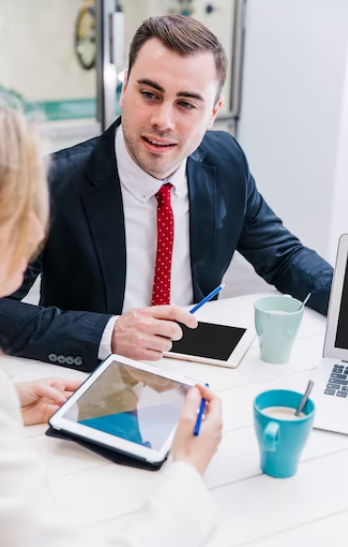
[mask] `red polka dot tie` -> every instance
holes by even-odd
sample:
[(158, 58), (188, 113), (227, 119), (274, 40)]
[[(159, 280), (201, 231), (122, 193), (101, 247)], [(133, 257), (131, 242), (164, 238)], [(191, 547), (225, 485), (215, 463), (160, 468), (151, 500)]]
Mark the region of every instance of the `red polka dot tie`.
[(174, 217), (171, 205), (171, 191), (172, 185), (168, 183), (161, 187), (155, 196), (158, 202), (157, 215), (157, 249), (152, 298), (152, 305), (165, 305), (170, 304), (171, 270), (174, 233)]

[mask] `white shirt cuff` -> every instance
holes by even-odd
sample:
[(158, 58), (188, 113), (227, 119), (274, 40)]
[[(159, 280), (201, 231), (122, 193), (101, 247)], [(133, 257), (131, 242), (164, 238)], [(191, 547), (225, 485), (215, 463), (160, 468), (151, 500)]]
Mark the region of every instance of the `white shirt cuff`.
[(98, 358), (100, 360), (104, 360), (112, 353), (111, 348), (111, 343), (112, 335), (114, 328), (116, 322), (119, 316), (114, 316), (109, 319), (104, 330), (99, 347)]

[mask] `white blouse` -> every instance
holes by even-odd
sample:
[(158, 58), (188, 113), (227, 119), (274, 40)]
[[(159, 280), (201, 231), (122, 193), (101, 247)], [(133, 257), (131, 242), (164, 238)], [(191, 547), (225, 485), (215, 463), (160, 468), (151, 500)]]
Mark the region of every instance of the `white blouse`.
[[(29, 451), (26, 446), (19, 404), (15, 388), (5, 373), (0, 368), (0, 546), (8, 547), (96, 547), (96, 539), (91, 533), (78, 528), (70, 518), (50, 495), (46, 485), (44, 469), (36, 454)], [(130, 523), (127, 518), (127, 529), (119, 530), (115, 536), (105, 543), (98, 539), (98, 547), (194, 547), (202, 545), (215, 526), (217, 514), (211, 499), (198, 472), (188, 464), (181, 462), (175, 462), (158, 478), (157, 485), (141, 511), (135, 514)], [(115, 491), (118, 484), (115, 478)]]

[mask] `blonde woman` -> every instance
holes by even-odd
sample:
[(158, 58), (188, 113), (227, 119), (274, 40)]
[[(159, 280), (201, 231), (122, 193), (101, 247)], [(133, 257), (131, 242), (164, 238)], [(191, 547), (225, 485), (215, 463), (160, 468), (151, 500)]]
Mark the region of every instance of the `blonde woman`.
[[(0, 110), (0, 281), (0, 296), (10, 294), (21, 285), (28, 260), (44, 237), (48, 216), (48, 199), (44, 165), (38, 153), (38, 145), (33, 133), (29, 134), (29, 127), (24, 117), (12, 110), (3, 106)], [(48, 379), (37, 382), (20, 383), (16, 385), (17, 391), (21, 404), (22, 415), (25, 425), (43, 422), (55, 411), (78, 386), (80, 382), (55, 379)]]
[[(77, 386), (77, 382), (52, 379), (19, 384), (15, 387), (1, 369), (0, 357), (0, 545), (6, 547), (96, 547), (95, 538), (79, 529), (63, 514), (50, 497), (45, 484), (43, 470), (37, 456), (26, 450), (22, 424), (43, 423)], [(173, 463), (158, 478), (157, 485), (141, 512), (136, 514), (130, 525), (104, 545), (112, 546), (143, 547), (197, 546), (203, 543), (214, 527), (215, 511), (201, 477), (220, 443), (222, 425), (220, 400), (208, 389), (200, 386), (189, 391), (172, 448)], [(10, 294), (20, 286), (28, 262), (44, 236), (48, 218), (48, 200), (44, 167), (40, 157), (38, 142), (29, 124), (21, 113), (0, 105), (0, 297)], [(207, 415), (198, 438), (192, 435), (197, 410), (202, 394), (208, 400)], [(98, 547), (103, 546), (98, 538)]]

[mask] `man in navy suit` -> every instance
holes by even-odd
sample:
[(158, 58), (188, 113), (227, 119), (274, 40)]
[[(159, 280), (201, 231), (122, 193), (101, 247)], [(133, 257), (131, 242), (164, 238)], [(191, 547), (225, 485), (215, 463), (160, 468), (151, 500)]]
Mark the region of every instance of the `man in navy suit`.
[[(131, 45), (128, 73), (124, 83), (121, 100), (122, 116), (101, 136), (53, 155), (49, 177), (52, 206), (50, 230), (43, 251), (27, 270), (21, 289), (0, 303), (0, 346), (10, 353), (90, 371), (111, 352), (139, 359), (159, 359), (182, 334), (178, 321), (194, 329), (197, 320), (181, 307), (198, 301), (220, 283), (236, 249), (243, 254), (265, 280), (280, 290), (302, 299), (311, 291), (310, 306), (321, 313), (326, 314), (333, 269), (313, 251), (306, 248), (282, 224), (258, 192), (239, 144), (227, 133), (209, 131), (222, 104), (221, 91), (226, 75), (226, 55), (216, 37), (195, 20), (178, 15), (148, 19), (138, 30)], [(39, 274), (42, 274), (40, 306), (33, 306), (20, 302)], [(169, 243), (163, 247), (165, 255), (159, 256), (161, 226), (168, 230)], [(159, 217), (158, 195), (164, 190), (169, 201)], [(155, 285), (166, 287), (164, 300), (155, 300)], [(164, 305), (150, 305), (163, 301)]]

